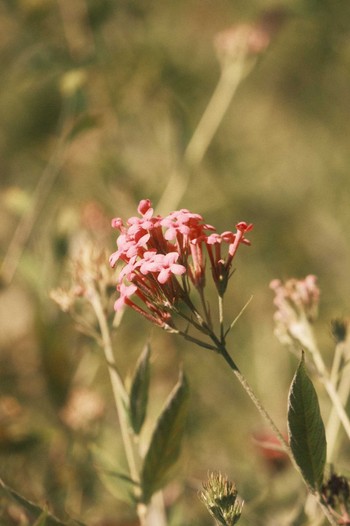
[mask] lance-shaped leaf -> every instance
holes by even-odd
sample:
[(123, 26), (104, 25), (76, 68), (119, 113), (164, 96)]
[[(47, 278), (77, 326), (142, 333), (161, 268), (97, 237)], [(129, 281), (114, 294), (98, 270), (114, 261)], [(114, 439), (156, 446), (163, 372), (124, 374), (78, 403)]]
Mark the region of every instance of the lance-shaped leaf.
[(131, 424), (135, 434), (139, 434), (143, 425), (146, 415), (147, 409), (150, 374), (150, 348), (147, 344), (137, 363), (131, 386), (130, 395), (129, 415)]
[(171, 470), (178, 458), (180, 453), (182, 436), (184, 431), (187, 413), (188, 399), (188, 386), (186, 378), (181, 374), (178, 382), (168, 399), (158, 420), (154, 429), (150, 444), (144, 460), (141, 476), (142, 499), (144, 503), (148, 503), (153, 494), (164, 486), (169, 478)]
[(289, 394), (288, 413), (288, 422), (290, 446), (295, 460), (305, 480), (311, 488), (317, 491), (320, 487), (322, 483), (324, 470), (326, 459), (326, 443), (325, 430), (320, 411), (317, 395), (312, 383), (305, 370), (304, 357), (303, 354), (301, 360), (292, 382)]
[(34, 526), (84, 526), (84, 524), (79, 521), (71, 520), (67, 522), (64, 522), (52, 515), (48, 512), (36, 504), (24, 497), (8, 486), (0, 478), (0, 499), (2, 500), (8, 498), (12, 500), (18, 504), (35, 520)]

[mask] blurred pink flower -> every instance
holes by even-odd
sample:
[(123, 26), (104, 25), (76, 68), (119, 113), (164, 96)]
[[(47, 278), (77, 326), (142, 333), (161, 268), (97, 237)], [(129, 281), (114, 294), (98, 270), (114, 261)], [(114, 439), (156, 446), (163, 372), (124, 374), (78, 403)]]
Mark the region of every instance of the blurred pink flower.
[(303, 280), (289, 279), (284, 283), (277, 279), (273, 280), (270, 284), (270, 288), (275, 292), (274, 304), (277, 309), (274, 315), (274, 319), (276, 327), (275, 334), (282, 343), (287, 344), (293, 344), (293, 339), (298, 341), (303, 346), (309, 349), (313, 349), (313, 337), (311, 332), (310, 323), (314, 322), (317, 316), (320, 293), (317, 283), (317, 278), (313, 275), (308, 275)]

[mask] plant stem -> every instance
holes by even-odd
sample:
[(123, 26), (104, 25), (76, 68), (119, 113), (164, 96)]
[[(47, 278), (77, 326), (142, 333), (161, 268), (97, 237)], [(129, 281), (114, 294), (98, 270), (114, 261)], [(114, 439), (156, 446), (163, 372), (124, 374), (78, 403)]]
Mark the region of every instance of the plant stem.
[(338, 416), (349, 439), (350, 439), (350, 422), (339, 395), (334, 386), (327, 377), (323, 381), (327, 392), (333, 404), (333, 406), (338, 415)]
[(220, 338), (221, 342), (225, 343), (225, 338), (224, 323), (223, 304), (223, 298), (219, 293), (218, 297), (219, 309), (219, 316), (220, 334)]
[(200, 163), (221, 122), (238, 87), (238, 86), (244, 75), (245, 57), (245, 51), (237, 56), (236, 60), (229, 61), (224, 64), (219, 81), (212, 96), (192, 137), (186, 149), (184, 157), (186, 164), (190, 166), (194, 166)]
[(125, 404), (128, 399), (123, 383), (117, 370), (113, 352), (111, 339), (107, 321), (100, 299), (99, 295), (93, 286), (89, 295), (90, 302), (95, 312), (99, 325), (101, 333), (104, 353), (108, 368), (113, 393), (119, 419), (123, 443), (131, 477), (137, 484), (139, 481), (139, 476), (136, 464), (134, 452), (125, 412)]
[(256, 395), (244, 376), (239, 370), (237, 366), (227, 351), (224, 346), (220, 351), (220, 353), (228, 364), (238, 380), (250, 398), (260, 414), (272, 430), (279, 440), (283, 449), (287, 454), (290, 458), (293, 464), (295, 464), (291, 449), (282, 434), (277, 427), (273, 420)]
[[(290, 447), (269, 414), (255, 394), (251, 387), (234, 362), (224, 346), (219, 349), (219, 351), (222, 356), (233, 372), (261, 415), (267, 423), (279, 440), (283, 449), (290, 459), (293, 465), (300, 474), (300, 470), (295, 461)], [(322, 501), (322, 497), (309, 486), (303, 478), (303, 480), (310, 494), (311, 494), (315, 497), (325, 516), (331, 525), (336, 526), (338, 525), (327, 507)]]
[[(327, 460), (329, 463), (333, 461), (336, 446), (336, 442), (339, 430), (340, 425), (340, 421), (339, 416), (337, 410), (335, 406), (333, 406), (327, 423), (326, 433), (327, 439)], [(343, 406), (346, 406), (350, 391), (350, 375), (349, 366), (344, 366), (342, 372), (338, 387), (337, 393)]]
[[(123, 444), (131, 478), (135, 483), (135, 495), (136, 499), (139, 497), (140, 489), (139, 490), (140, 477), (136, 462), (132, 438), (129, 429), (125, 408), (128, 403), (128, 395), (117, 369), (116, 363), (114, 357), (111, 338), (107, 320), (101, 301), (99, 294), (92, 284), (91, 288), (89, 298), (97, 318), (99, 325), (102, 338), (102, 344), (108, 368), (113, 393), (119, 419)], [(161, 505), (162, 501), (160, 496), (152, 502), (151, 506), (147, 506), (140, 501), (137, 505), (137, 514), (140, 522), (140, 526), (151, 526), (152, 516), (148, 518), (149, 514), (156, 514), (157, 518), (157, 526), (166, 526), (166, 518), (164, 509), (164, 505)]]
[(336, 385), (338, 381), (340, 365), (341, 365), (343, 355), (345, 351), (345, 346), (344, 342), (340, 342), (336, 345), (335, 349), (333, 361), (330, 375), (330, 379), (334, 385)]
[(209, 327), (212, 328), (212, 323), (210, 315), (210, 313), (208, 310), (206, 299), (205, 297), (203, 288), (201, 287), (199, 290), (199, 294), (202, 306), (205, 319), (206, 322)]
[(249, 71), (245, 70), (247, 66), (243, 50), (234, 60), (226, 62), (223, 66), (219, 80), (210, 100), (200, 120), (184, 153), (183, 162), (183, 172), (178, 168), (174, 168), (167, 185), (159, 202), (157, 207), (157, 211), (162, 214), (164, 210), (175, 209), (178, 205), (186, 191), (192, 169), (200, 164), (219, 126), (242, 79)]
[(227, 334), (231, 331), (234, 326), (243, 313), (250, 303), (253, 297), (252, 295), (243, 307), (241, 310), (231, 323), (229, 327), (227, 329), (224, 334), (224, 338), (226, 338)]
[(324, 362), (321, 354), (316, 343), (314, 336), (310, 329), (310, 341), (309, 350), (312, 356), (316, 369), (325, 388), (332, 402), (334, 408), (337, 413), (340, 420), (349, 439), (350, 439), (350, 421), (343, 404), (333, 382), (330, 379)]

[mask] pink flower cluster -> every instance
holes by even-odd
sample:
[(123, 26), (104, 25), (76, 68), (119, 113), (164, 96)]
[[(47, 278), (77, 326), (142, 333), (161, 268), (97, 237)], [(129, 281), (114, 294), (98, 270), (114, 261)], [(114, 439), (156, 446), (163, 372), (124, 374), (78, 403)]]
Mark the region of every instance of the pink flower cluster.
[[(180, 300), (191, 306), (189, 295), (191, 284), (202, 294), (205, 284), (206, 252), (210, 260), (213, 278), (219, 293), (223, 297), (231, 272), (232, 260), (240, 244), (250, 244), (244, 234), (252, 229), (252, 225), (242, 222), (236, 225), (237, 232), (216, 233), (214, 227), (203, 222), (202, 216), (183, 209), (170, 213), (167, 217), (155, 216), (150, 200), (146, 199), (140, 201), (138, 208), (139, 217), (130, 217), (125, 225), (120, 217), (112, 220), (112, 226), (120, 232), (117, 242), (117, 251), (110, 256), (110, 263), (113, 268), (119, 260), (124, 264), (118, 276), (117, 290), (121, 293), (115, 305), (117, 311), (127, 304), (151, 321), (163, 327), (171, 325), (171, 312)], [(224, 256), (222, 253), (222, 247), (226, 242), (228, 246)], [(135, 296), (140, 300), (136, 304), (131, 296)]]
[(291, 317), (291, 311), (294, 311), (294, 316), (298, 317), (305, 315), (308, 321), (314, 321), (317, 315), (320, 293), (317, 283), (317, 278), (313, 275), (308, 275), (302, 280), (290, 279), (283, 283), (277, 279), (273, 280), (270, 284), (270, 288), (274, 291), (275, 295), (274, 303), (277, 308), (277, 312), (280, 320), (288, 321)]
[(276, 311), (274, 315), (275, 327), (275, 334), (282, 343), (288, 346), (293, 346), (296, 340), (303, 347), (307, 349), (313, 349), (314, 346), (311, 325), (317, 317), (320, 292), (317, 283), (317, 278), (313, 275), (308, 275), (302, 280), (298, 280), (293, 278), (288, 280), (284, 283), (277, 279), (273, 280), (270, 284), (270, 288), (275, 292), (274, 304), (276, 307)]

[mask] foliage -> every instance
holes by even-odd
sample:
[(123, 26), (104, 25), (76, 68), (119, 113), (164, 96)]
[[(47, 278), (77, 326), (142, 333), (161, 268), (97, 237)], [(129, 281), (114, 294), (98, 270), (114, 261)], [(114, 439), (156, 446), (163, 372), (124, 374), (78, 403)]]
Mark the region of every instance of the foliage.
[(142, 498), (143, 502), (148, 503), (153, 494), (159, 489), (163, 488), (169, 477), (169, 472), (178, 458), (180, 453), (180, 449), (186, 421), (188, 401), (188, 387), (186, 379), (182, 374), (178, 383), (171, 394), (157, 422), (145, 457), (142, 469), (141, 478)]
[[(214, 353), (194, 348), (194, 344), (150, 329), (134, 312), (114, 320), (115, 276), (101, 263), (113, 249), (114, 239), (109, 220), (117, 214), (128, 218), (141, 198), (149, 197), (162, 212), (184, 207), (197, 211), (220, 231), (231, 230), (239, 216), (255, 224), (251, 250), (241, 253), (224, 304), (227, 320), (235, 319), (251, 294), (255, 296), (226, 341), (232, 356), (251, 381), (285, 434), (286, 395), (295, 368), (272, 335), (272, 297), (267, 285), (276, 277), (316, 275), (323, 293), (319, 320), (312, 323), (318, 342), (307, 332), (287, 331), (288, 348), (298, 355), (305, 348), (305, 369), (297, 374), (304, 387), (307, 375), (314, 384), (325, 421), (328, 457), (340, 479), (341, 492), (333, 494), (332, 478), (323, 480), (325, 503), (344, 521), (348, 472), (342, 473), (348, 447), (332, 385), (345, 404), (349, 387), (347, 321), (338, 317), (348, 313), (350, 247), (346, 234), (350, 219), (348, 163), (349, 157), (349, 2), (282, 1), (278, 9), (269, 10), (264, 2), (150, 2), (103, 0), (5, 0), (0, 7), (0, 153), (1, 161), (0, 194), (0, 478), (24, 500), (20, 503), (2, 492), (0, 522), (6, 526), (28, 525), (55, 520), (66, 523), (67, 515), (94, 526), (135, 521), (135, 511), (116, 498), (127, 469), (107, 366), (101, 352), (101, 331), (92, 305), (87, 300), (81, 282), (60, 298), (67, 312), (74, 302), (74, 321), (56, 308), (49, 296), (52, 289), (66, 285), (72, 260), (83, 253), (74, 272), (93, 282), (109, 329), (115, 364), (107, 363), (126, 383), (120, 406), (129, 411), (128, 425), (144, 455), (167, 393), (175, 382), (181, 356), (192, 393), (182, 448), (184, 463), (179, 463), (177, 476), (164, 491), (167, 512), (173, 525), (205, 526), (212, 523), (195, 496), (208, 469), (221, 469), (234, 479), (247, 502), (240, 522), (258, 525), (312, 522), (300, 505), (302, 488), (297, 473), (287, 467), (284, 454), (268, 434), (232, 376), (223, 369)], [(249, 55), (225, 76), (228, 36), (249, 40)], [(148, 357), (134, 367), (146, 339), (152, 343), (152, 383), (149, 379)], [(251, 26), (269, 36), (269, 42), (258, 39), (260, 52), (249, 39)], [(314, 488), (321, 483), (322, 445), (315, 474), (306, 477)], [(142, 493), (138, 482), (129, 476), (127, 489)], [(336, 351), (330, 339), (329, 321), (334, 317)], [(103, 470), (121, 475), (108, 482), (101, 474)], [(278, 490), (268, 499), (259, 498), (273, 485)], [(215, 319), (214, 290), (207, 296)], [(82, 261), (91, 257), (96, 262), (88, 268)], [(37, 503), (35, 514), (24, 502)], [(107, 455), (100, 464), (96, 449)], [(306, 459), (297, 461), (304, 470)], [(298, 312), (293, 319), (303, 323)]]
[(290, 389), (288, 408), (288, 420), (290, 443), (294, 458), (303, 475), (306, 482), (316, 491), (320, 489), (323, 482), (326, 459), (326, 443), (325, 430), (321, 416), (316, 392), (305, 370), (304, 357), (302, 357)]

